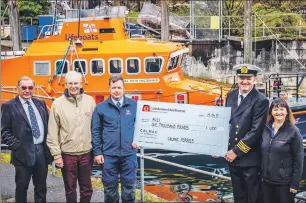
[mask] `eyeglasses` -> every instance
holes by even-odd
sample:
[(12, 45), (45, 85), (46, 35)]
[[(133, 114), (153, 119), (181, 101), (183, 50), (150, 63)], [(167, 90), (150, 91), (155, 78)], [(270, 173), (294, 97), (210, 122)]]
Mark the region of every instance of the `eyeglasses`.
[(33, 90), (35, 88), (32, 86), (27, 86), (29, 87), (25, 86), (24, 86), (19, 87), (23, 90), (29, 89), (27, 90)]

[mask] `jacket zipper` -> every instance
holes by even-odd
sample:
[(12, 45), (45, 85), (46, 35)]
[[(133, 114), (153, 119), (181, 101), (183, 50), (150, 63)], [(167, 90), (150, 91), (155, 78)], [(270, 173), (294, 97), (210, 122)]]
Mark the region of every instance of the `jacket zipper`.
[(119, 118), (119, 122), (120, 136), (120, 156), (122, 154), (121, 150), (122, 152), (122, 141), (121, 128), (121, 115), (120, 108), (118, 108), (119, 114), (118, 113)]
[[(270, 150), (271, 148), (272, 142), (277, 135), (279, 134), (279, 129), (276, 134), (271, 138), (270, 139), (268, 153), (268, 164), (267, 169), (269, 169), (270, 159)], [(272, 128), (271, 130), (268, 126), (268, 129), (272, 132), (270, 133), (274, 133), (272, 131)]]
[(77, 98), (75, 96), (74, 98), (76, 102), (76, 107), (78, 107), (78, 105)]
[(268, 152), (268, 160), (267, 169), (267, 173), (269, 171), (270, 159), (270, 152), (271, 146), (273, 139), (274, 138), (270, 138), (270, 140)]

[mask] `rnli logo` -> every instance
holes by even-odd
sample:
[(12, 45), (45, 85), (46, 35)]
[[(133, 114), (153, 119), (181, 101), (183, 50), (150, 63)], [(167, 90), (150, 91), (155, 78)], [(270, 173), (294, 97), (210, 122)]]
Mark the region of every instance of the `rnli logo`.
[(148, 105), (144, 105), (142, 109), (142, 111), (146, 112), (150, 112), (150, 106)]
[(241, 68), (241, 73), (243, 74), (247, 74), (248, 72), (248, 68), (245, 66)]
[(84, 33), (98, 32), (96, 28), (95, 24), (90, 24), (84, 23), (83, 25), (84, 29)]
[(129, 109), (127, 109), (126, 112), (126, 116), (132, 115), (131, 114), (131, 113)]

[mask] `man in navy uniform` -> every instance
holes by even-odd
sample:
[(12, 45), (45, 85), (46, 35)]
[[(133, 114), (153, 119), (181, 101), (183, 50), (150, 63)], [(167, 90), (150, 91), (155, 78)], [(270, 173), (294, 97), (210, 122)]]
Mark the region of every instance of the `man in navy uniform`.
[(260, 184), (261, 180), (260, 171), (260, 139), (266, 120), (269, 104), (269, 102), (267, 98), (254, 87), (257, 79), (257, 73), (261, 71), (260, 67), (248, 64), (235, 65), (233, 69), (237, 71), (238, 81), (238, 89), (232, 91), (228, 93), (226, 101), (226, 106), (231, 108), (230, 129), (229, 144), (228, 151), (224, 157), (229, 163), (229, 168), (233, 187), (234, 199), (235, 203), (252, 203), (259, 202), (260, 192)]

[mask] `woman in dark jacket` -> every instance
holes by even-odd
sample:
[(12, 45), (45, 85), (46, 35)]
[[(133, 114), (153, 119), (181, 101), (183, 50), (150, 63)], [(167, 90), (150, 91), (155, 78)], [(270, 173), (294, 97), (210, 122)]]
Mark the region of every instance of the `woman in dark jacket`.
[(303, 140), (299, 130), (295, 125), (295, 120), (289, 107), (286, 101), (282, 99), (277, 99), (272, 102), (269, 111), (267, 123), (263, 132), (261, 145), (262, 163), (263, 191), (264, 203), (294, 203), (294, 193), (296, 193), (299, 188), (299, 184), (301, 179), (302, 173), (304, 153), (303, 150)]

